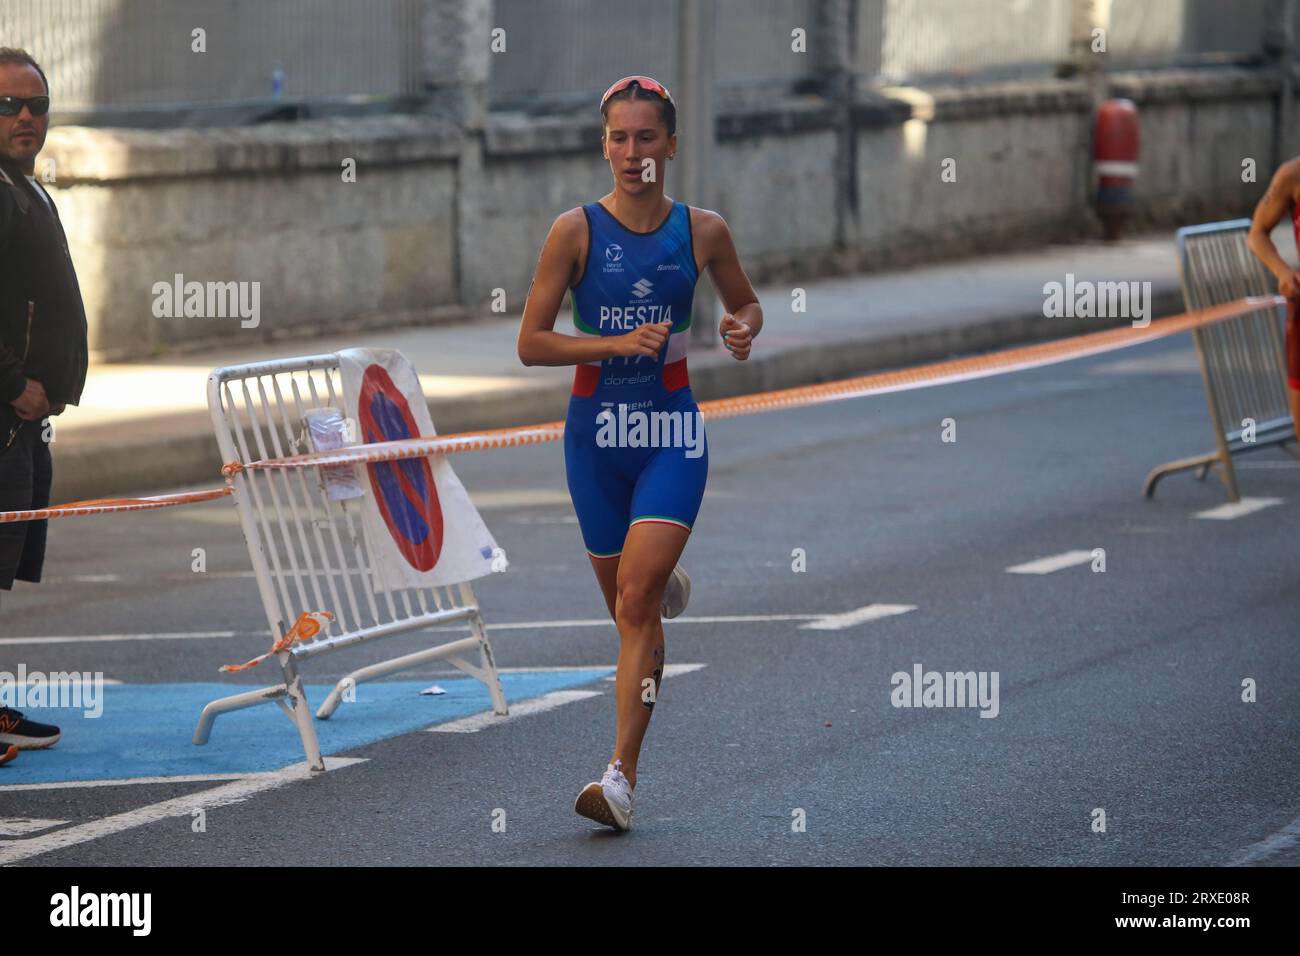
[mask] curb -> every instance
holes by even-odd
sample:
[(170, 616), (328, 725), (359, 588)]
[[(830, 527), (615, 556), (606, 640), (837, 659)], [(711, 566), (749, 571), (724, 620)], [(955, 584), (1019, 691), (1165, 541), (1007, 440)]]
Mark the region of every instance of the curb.
[[(1045, 319), (1040, 311), (921, 332), (858, 338), (786, 348), (737, 364), (722, 354), (700, 359), (690, 367), (691, 388), (698, 401), (815, 383), (1039, 341), (1049, 340), (1128, 324), (1127, 320)], [(93, 439), (65, 449), (56, 446), (52, 503), (92, 498), (139, 494), (192, 485), (220, 486), (222, 463), (206, 412), (146, 420), (99, 429)], [(479, 396), (432, 400), (427, 403), (439, 434), (540, 423), (565, 418), (571, 386), (564, 381)], [(1181, 290), (1172, 285), (1152, 290), (1152, 318), (1160, 318), (1184, 311)]]

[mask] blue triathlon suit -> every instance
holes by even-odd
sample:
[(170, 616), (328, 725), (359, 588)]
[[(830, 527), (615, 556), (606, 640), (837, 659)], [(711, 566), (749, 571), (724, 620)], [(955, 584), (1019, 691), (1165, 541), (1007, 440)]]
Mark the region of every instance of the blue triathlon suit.
[(622, 336), (644, 323), (673, 321), (667, 341), (657, 356), (617, 356), (577, 365), (565, 426), (564, 443), (568, 486), (586, 548), (594, 558), (616, 558), (621, 554), (630, 525), (653, 521), (691, 529), (699, 510), (707, 477), (708, 461), (702, 421), (689, 384), (686, 357), (694, 289), (698, 277), (688, 207), (677, 201), (659, 227), (647, 233), (635, 233), (618, 222), (604, 206), (596, 202), (584, 206), (590, 240), (581, 279), (571, 290), (574, 328), (578, 336)]

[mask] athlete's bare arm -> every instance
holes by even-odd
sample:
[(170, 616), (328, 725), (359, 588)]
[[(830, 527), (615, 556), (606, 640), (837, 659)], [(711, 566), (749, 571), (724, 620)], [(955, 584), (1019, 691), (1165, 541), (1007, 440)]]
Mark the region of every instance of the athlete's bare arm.
[(1271, 230), (1285, 217), (1290, 215), (1300, 183), (1300, 159), (1294, 159), (1281, 165), (1274, 175), (1264, 195), (1256, 206), (1248, 236), (1248, 246), (1254, 254), (1277, 277), (1280, 294), (1289, 297), (1300, 296), (1300, 274), (1281, 257), (1270, 237)]
[(624, 335), (595, 337), (569, 335), (554, 331), (554, 323), (568, 287), (580, 278), (586, 250), (587, 225), (583, 209), (575, 208), (562, 214), (555, 220), (544, 244), (526, 302), (517, 341), (517, 353), (523, 365), (564, 366), (604, 359), (613, 356), (657, 356), (667, 337), (669, 325), (665, 323), (645, 324)]
[(736, 359), (743, 360), (748, 357), (754, 336), (761, 330), (763, 323), (762, 310), (751, 284), (740, 263), (731, 233), (724, 219), (715, 212), (692, 207), (690, 211), (697, 249), (710, 273), (711, 278), (726, 311), (719, 327), (720, 333), (727, 333), (725, 341)]

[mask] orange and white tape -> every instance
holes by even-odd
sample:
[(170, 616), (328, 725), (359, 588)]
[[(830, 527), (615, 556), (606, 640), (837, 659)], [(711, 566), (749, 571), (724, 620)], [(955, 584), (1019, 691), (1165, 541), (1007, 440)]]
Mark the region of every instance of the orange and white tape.
[(326, 610), (321, 612), (303, 612), (281, 639), (275, 642), (267, 652), (241, 664), (223, 665), (218, 670), (222, 672), (238, 672), (252, 668), (280, 651), (288, 650), (294, 643), (310, 641), (315, 637), (334, 620), (334, 615)]
[[(1277, 295), (1246, 298), (1226, 305), (1157, 320), (1142, 328), (1127, 326), (985, 354), (812, 385), (787, 388), (698, 403), (701, 413), (709, 420), (952, 383), (1048, 365), (1128, 347), (1239, 316), (1284, 301)], [(395, 460), (440, 453), (491, 449), (560, 439), (565, 423), (556, 421), (543, 424), (380, 443), (225, 466), (234, 470), (282, 469)]]
[[(1234, 318), (1284, 302), (1280, 296), (1257, 296), (1210, 308), (1156, 320), (1144, 327), (1125, 326), (1012, 349), (834, 381), (702, 402), (698, 405), (705, 419), (717, 419), (954, 383), (1039, 367), (1121, 349)], [(234, 476), (242, 471), (285, 469), (390, 461), (439, 454), (517, 446), (557, 440), (563, 436), (564, 422), (555, 421), (537, 425), (509, 427), (441, 436), (361, 445), (349, 448), (245, 463), (229, 462), (221, 468), (227, 487), (196, 492), (131, 499), (95, 499), (30, 511), (0, 512), (0, 521), (20, 521), (148, 509), (206, 501), (232, 494)]]
[(0, 512), (0, 522), (36, 520), (52, 518), (146, 510), (200, 502), (230, 495), (234, 491), (230, 486), (198, 492), (153, 496), (142, 498), (121, 498), (91, 499), (30, 511)]

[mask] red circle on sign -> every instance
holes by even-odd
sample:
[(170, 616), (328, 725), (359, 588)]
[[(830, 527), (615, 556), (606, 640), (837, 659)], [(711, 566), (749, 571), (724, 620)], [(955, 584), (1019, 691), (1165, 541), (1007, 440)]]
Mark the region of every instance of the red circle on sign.
[[(421, 572), (432, 569), (440, 556), (444, 534), (444, 519), (428, 458), (421, 457), (388, 462), (368, 463), (367, 468), (374, 497), (390, 535), (407, 563)], [(364, 373), (358, 399), (358, 415), (362, 442), (369, 443), (417, 438), (421, 435), (406, 398), (382, 366), (372, 363)]]

